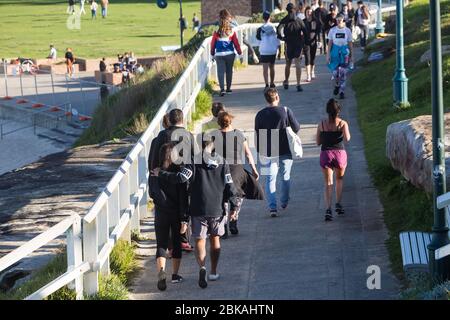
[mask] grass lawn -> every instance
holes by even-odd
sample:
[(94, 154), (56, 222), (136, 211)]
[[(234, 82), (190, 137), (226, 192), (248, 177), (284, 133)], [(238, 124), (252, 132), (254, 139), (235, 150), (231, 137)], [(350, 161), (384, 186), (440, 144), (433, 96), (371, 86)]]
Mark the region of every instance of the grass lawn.
[[(85, 4), (86, 15), (82, 15), (79, 30), (67, 28), (67, 20), (69, 16), (66, 12), (67, 6), (67, 0), (0, 0), (0, 19), (1, 23), (0, 42), (0, 57), (10, 58), (19, 57), (44, 58), (48, 55), (50, 42), (54, 44), (58, 51), (58, 56), (63, 57), (65, 48), (72, 47), (76, 57), (88, 58), (111, 57), (127, 51), (133, 51), (138, 56), (162, 55), (161, 45), (179, 45), (180, 39), (178, 24), (179, 12), (178, 0), (170, 0), (167, 9), (159, 9), (154, 0), (110, 0), (107, 19), (102, 19), (100, 4), (97, 13), (97, 20), (91, 20), (90, 4)], [(183, 0), (183, 12), (188, 22), (188, 29), (185, 33), (185, 43), (193, 36), (191, 20), (194, 12), (200, 17), (200, 0)], [(79, 1), (74, 7), (79, 11)]]
[[(407, 230), (414, 230), (431, 231), (433, 219), (432, 196), (412, 186), (396, 171), (391, 166), (385, 152), (386, 146), (385, 142), (387, 126), (392, 123), (426, 114), (431, 114), (431, 70), (427, 63), (420, 63), (420, 58), (423, 53), (430, 48), (429, 33), (429, 3), (425, 0), (415, 0), (405, 10), (404, 34), (405, 38), (405, 57), (406, 73), (408, 78), (410, 109), (400, 112), (393, 109), (393, 88), (391, 80), (394, 74), (395, 66), (395, 55), (382, 61), (370, 63), (364, 63), (364, 68), (352, 77), (352, 85), (355, 90), (358, 104), (358, 119), (364, 136), (365, 150), (370, 172), (377, 187), (385, 210), (385, 221), (389, 231), (388, 247), (394, 272), (398, 275), (402, 276), (402, 261), (399, 240), (399, 232)], [(441, 19), (442, 45), (450, 45), (450, 0), (441, 1)], [(444, 95), (444, 106), (449, 113), (450, 101), (450, 55), (443, 57)], [(369, 51), (377, 51), (384, 47), (395, 47), (395, 39), (373, 48)]]

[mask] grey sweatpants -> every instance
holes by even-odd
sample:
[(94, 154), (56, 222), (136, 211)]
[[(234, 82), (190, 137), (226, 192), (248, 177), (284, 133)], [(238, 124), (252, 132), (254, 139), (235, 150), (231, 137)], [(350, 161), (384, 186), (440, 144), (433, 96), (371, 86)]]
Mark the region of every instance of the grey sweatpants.
[(224, 86), (224, 77), (226, 73), (226, 81), (227, 89), (231, 89), (232, 80), (233, 72), (233, 67), (235, 58), (235, 54), (229, 54), (231, 55), (222, 56), (218, 56), (216, 57), (217, 67), (218, 78), (221, 91), (224, 91), (225, 87)]

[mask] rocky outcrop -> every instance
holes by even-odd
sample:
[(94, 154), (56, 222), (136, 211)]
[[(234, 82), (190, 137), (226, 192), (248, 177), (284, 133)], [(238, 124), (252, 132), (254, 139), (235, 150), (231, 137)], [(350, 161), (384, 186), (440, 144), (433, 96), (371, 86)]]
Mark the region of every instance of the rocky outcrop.
[[(98, 145), (80, 147), (47, 156), (34, 163), (0, 176), (0, 258), (70, 215), (76, 213), (83, 216), (109, 181), (135, 143), (135, 140), (123, 140), (119, 142), (110, 142)], [(46, 263), (59, 249), (59, 244), (65, 239), (60, 239), (34, 253), (9, 270), (8, 278), (13, 272), (26, 274)], [(0, 281), (3, 285), (5, 281), (6, 272), (0, 275)]]
[[(426, 115), (388, 125), (386, 136), (386, 154), (393, 168), (400, 171), (405, 178), (415, 186), (431, 193), (433, 189), (432, 166), (433, 168), (432, 147), (432, 119), (430, 115)], [(447, 143), (445, 143), (447, 182), (450, 182), (450, 164), (449, 153), (450, 149)], [(450, 113), (445, 114), (445, 132), (450, 132)]]

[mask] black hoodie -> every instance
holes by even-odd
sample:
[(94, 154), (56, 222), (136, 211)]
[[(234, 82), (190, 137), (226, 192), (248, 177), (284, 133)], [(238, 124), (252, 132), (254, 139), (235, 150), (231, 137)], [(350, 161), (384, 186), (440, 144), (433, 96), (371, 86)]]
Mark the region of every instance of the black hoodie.
[(193, 179), (190, 189), (190, 197), (189, 216), (219, 217), (223, 215), (223, 202), (230, 201), (232, 211), (236, 209), (238, 205), (237, 198), (238, 194), (230, 173), (229, 165), (222, 160), (216, 161), (210, 161), (206, 163), (195, 165)]
[(309, 39), (309, 33), (305, 25), (301, 19), (296, 16), (295, 12), (291, 12), (285, 17), (281, 20), (277, 28), (277, 32), (278, 38), (288, 43), (288, 44), (292, 44), (303, 45), (305, 41), (305, 39)]

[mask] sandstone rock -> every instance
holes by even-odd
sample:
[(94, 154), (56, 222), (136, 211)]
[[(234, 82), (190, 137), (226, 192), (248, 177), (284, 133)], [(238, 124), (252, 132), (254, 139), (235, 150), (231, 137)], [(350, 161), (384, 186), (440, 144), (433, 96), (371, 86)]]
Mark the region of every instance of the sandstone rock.
[[(431, 60), (431, 49), (429, 49), (421, 56), (420, 61), (421, 62), (423, 63)], [(441, 51), (442, 49), (442, 56), (450, 54), (450, 45), (443, 45)]]
[[(430, 193), (433, 191), (433, 184), (432, 169), (433, 165), (432, 150), (432, 120), (430, 115), (423, 115), (415, 118), (394, 123), (388, 126), (386, 136), (386, 154), (390, 161), (393, 168), (400, 171), (403, 176), (415, 186), (424, 190)], [(450, 149), (448, 143), (445, 143), (446, 167), (447, 183), (450, 182)], [(450, 132), (450, 112), (445, 115), (445, 132)]]

